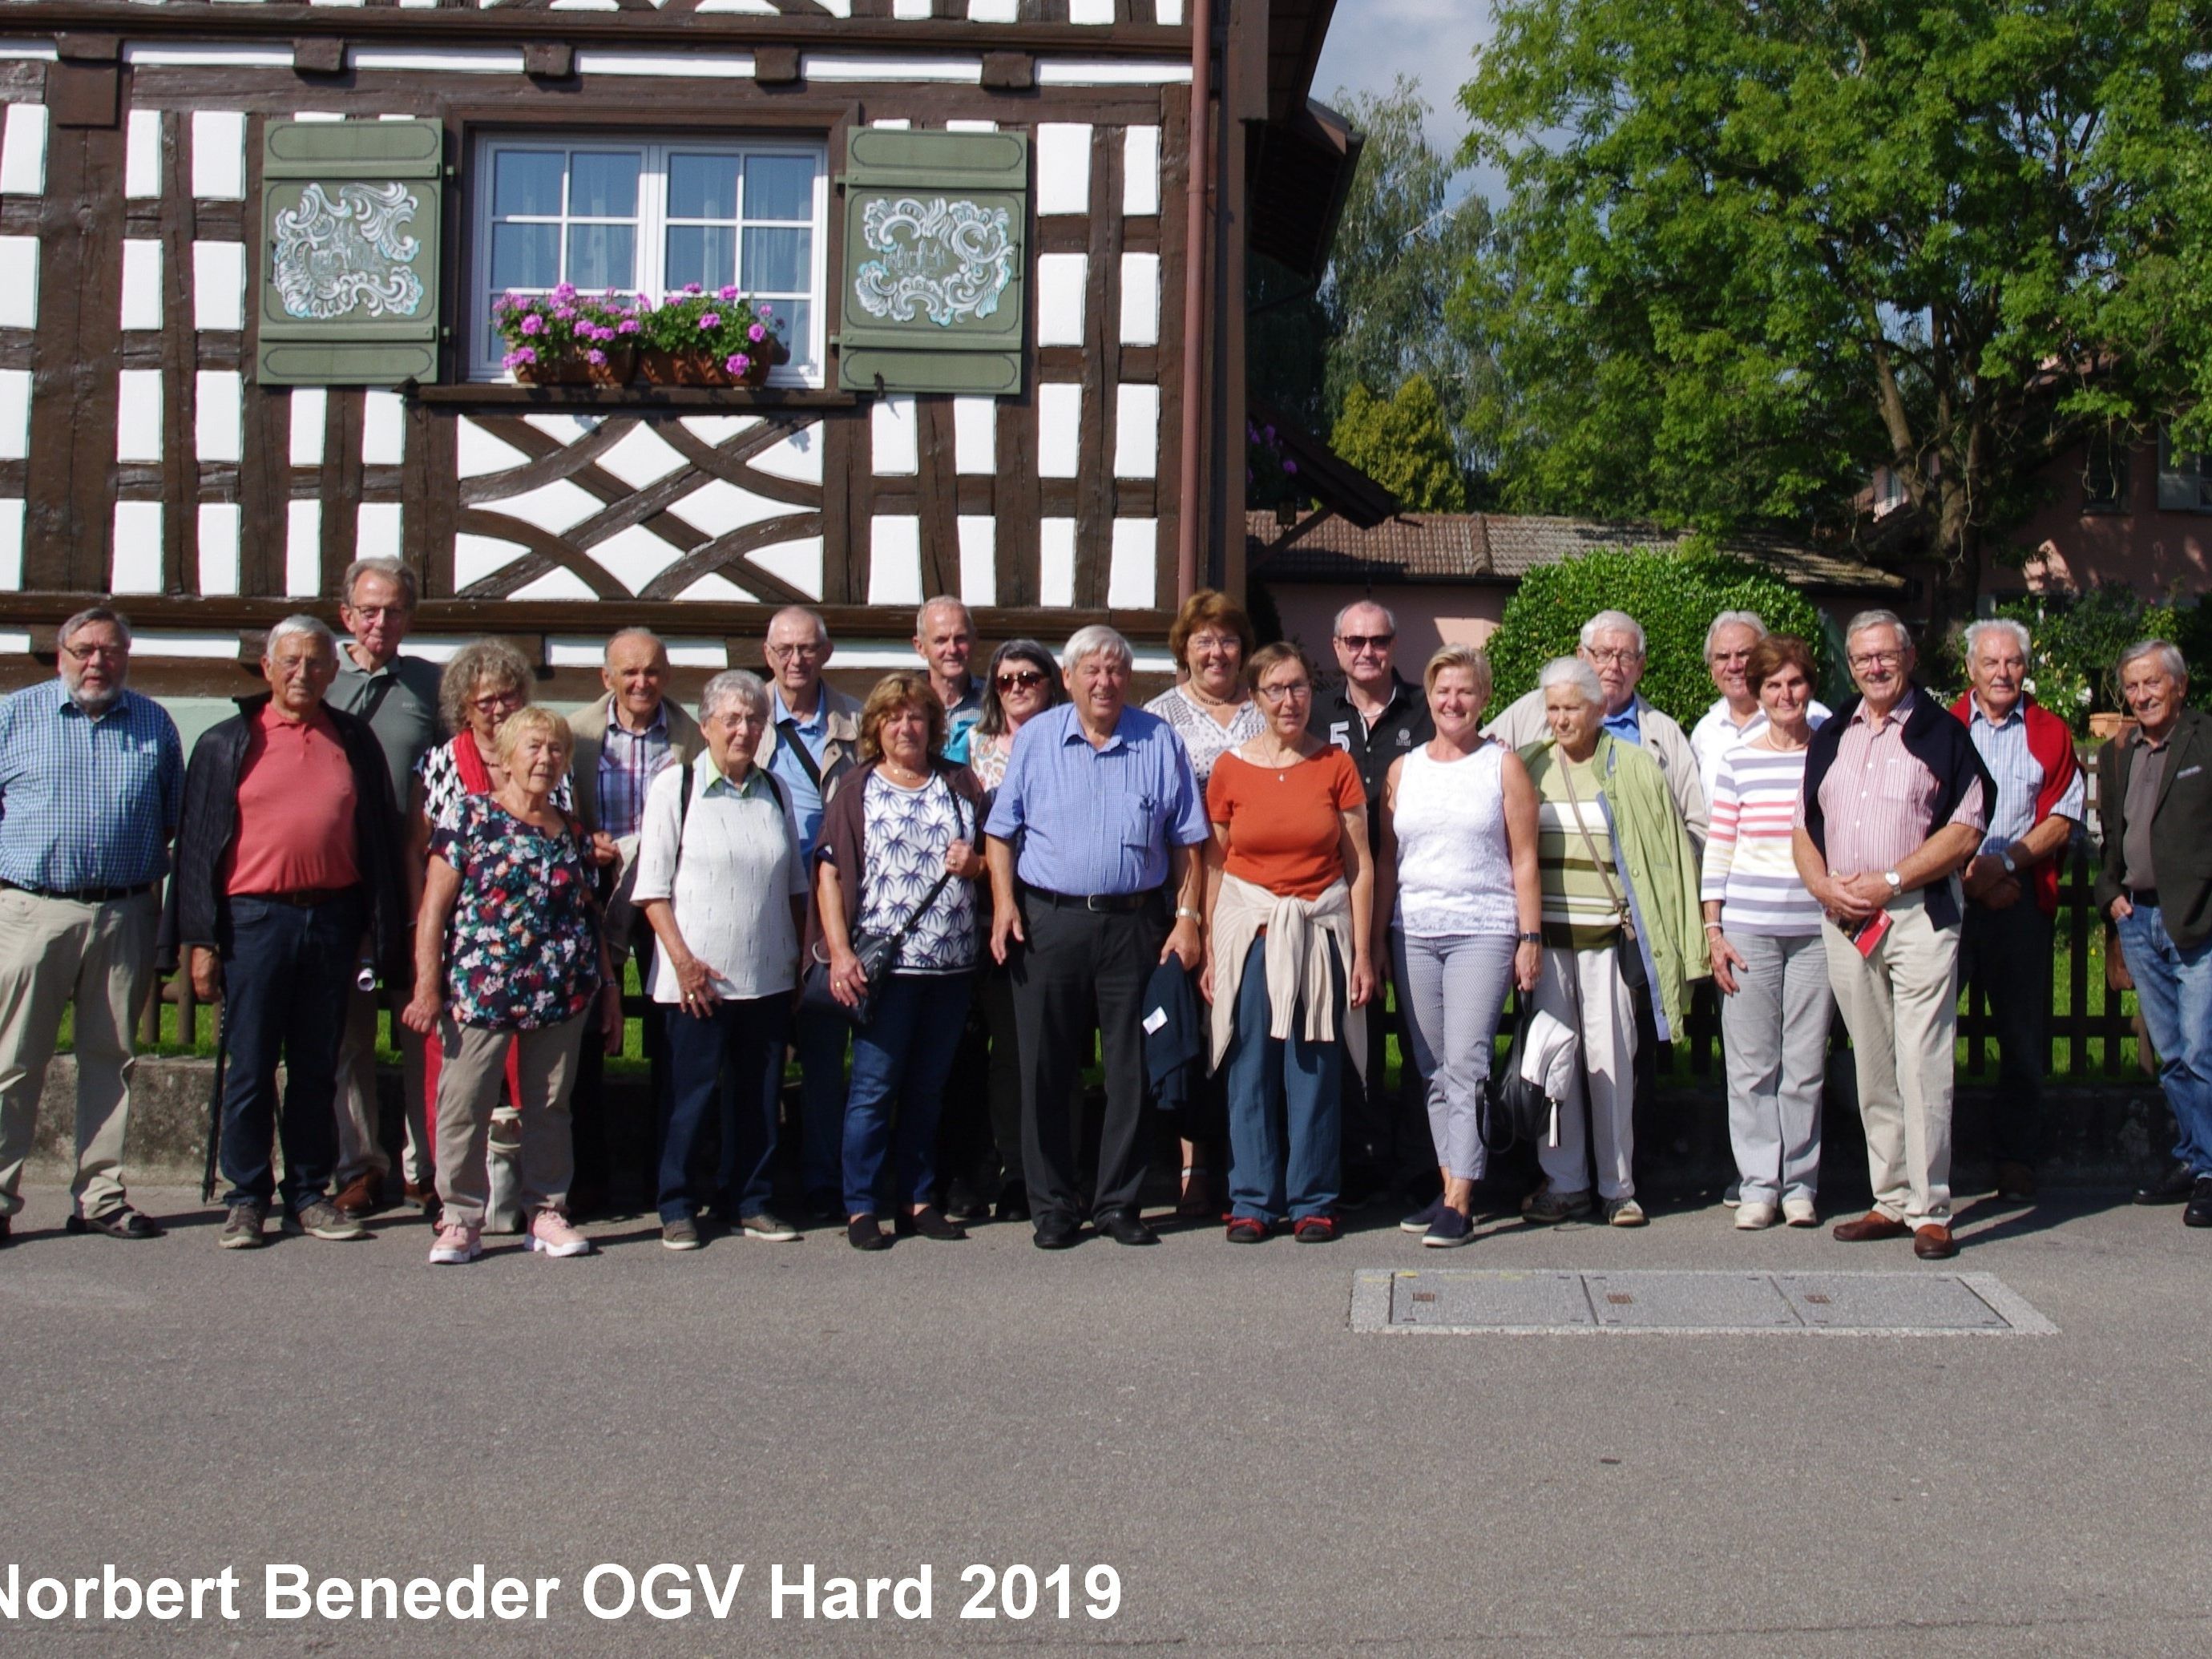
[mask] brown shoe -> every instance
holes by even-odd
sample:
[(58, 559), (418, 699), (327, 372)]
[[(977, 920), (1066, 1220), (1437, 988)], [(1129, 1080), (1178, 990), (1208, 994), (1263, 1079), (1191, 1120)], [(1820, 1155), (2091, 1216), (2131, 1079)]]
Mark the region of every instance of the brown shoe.
[(1919, 1259), (1929, 1261), (1946, 1260), (1956, 1255), (1958, 1248), (1949, 1227), (1940, 1224), (1929, 1224), (1917, 1228), (1914, 1237), (1914, 1253)]
[(427, 1210), (435, 1206), (439, 1201), (433, 1186), (427, 1182), (405, 1182), (403, 1188), (404, 1200), (410, 1207)]
[(355, 1177), (335, 1195), (332, 1203), (340, 1214), (350, 1220), (362, 1220), (381, 1208), (380, 1178), (374, 1170), (368, 1170)]
[(2027, 1164), (2016, 1160), (2000, 1160), (1996, 1165), (1996, 1180), (1997, 1197), (2006, 1200), (2031, 1200), (2036, 1196), (2036, 1184), (2033, 1171)]
[(1904, 1221), (1893, 1219), (1877, 1212), (1870, 1212), (1862, 1218), (1837, 1224), (1832, 1230), (1832, 1237), (1838, 1242), (1855, 1243), (1899, 1238), (1907, 1236), (1911, 1231)]

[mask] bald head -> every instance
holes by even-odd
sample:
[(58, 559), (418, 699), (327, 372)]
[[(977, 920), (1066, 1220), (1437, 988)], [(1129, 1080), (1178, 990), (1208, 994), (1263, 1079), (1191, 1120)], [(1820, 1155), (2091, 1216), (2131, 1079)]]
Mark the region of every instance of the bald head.
[(603, 683), (611, 695), (617, 719), (628, 729), (642, 730), (651, 726), (659, 714), (669, 666), (665, 647), (659, 637), (647, 629), (635, 628), (619, 630), (608, 642), (602, 673)]

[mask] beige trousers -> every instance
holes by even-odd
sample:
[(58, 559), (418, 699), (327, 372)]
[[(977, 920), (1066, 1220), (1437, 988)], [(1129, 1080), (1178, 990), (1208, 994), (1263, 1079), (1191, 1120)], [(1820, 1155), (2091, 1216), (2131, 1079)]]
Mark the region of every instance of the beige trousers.
[(1875, 1208), (1880, 1214), (1915, 1226), (1950, 1222), (1950, 1164), (1958, 990), (1959, 927), (1937, 928), (1929, 918), (1922, 890), (1900, 895), (1887, 906), (1891, 929), (1868, 958), (1832, 924), (1822, 927), (1832, 985), (1851, 1039), (1860, 1113), (1864, 1127)]
[[(338, 1159), (335, 1184), (340, 1189), (364, 1172), (373, 1172), (387, 1183), (386, 1200), (398, 1195), (387, 1188), (392, 1161), (378, 1139), (376, 1043), (379, 1018), (386, 992), (351, 992), (347, 1022), (337, 1065), (337, 1121), (338, 1134)], [(425, 1040), (395, 1018), (392, 1023), (398, 1042), (405, 1115), (404, 1180), (418, 1185), (428, 1184), (432, 1175), (427, 1133), (423, 1058)]]
[(21, 1206), (18, 1185), (33, 1144), (39, 1103), (64, 1006), (74, 1003), (74, 1045), (78, 1070), (73, 1194), (81, 1214), (97, 1217), (117, 1209), (126, 1199), (122, 1175), (135, 1055), (133, 1019), (147, 993), (160, 910), (153, 892), (99, 905), (47, 898), (10, 888), (0, 890), (0, 1216), (13, 1216)]
[(1636, 1020), (1633, 996), (1620, 975), (1618, 947), (1610, 945), (1595, 949), (1544, 948), (1543, 974), (1534, 994), (1536, 1006), (1580, 1032), (1582, 1061), (1565, 1098), (1559, 1101), (1559, 1145), (1538, 1142), (1539, 1164), (1553, 1190), (1564, 1194), (1588, 1190), (1589, 1152), (1594, 1150), (1598, 1196), (1604, 1200), (1632, 1197), (1634, 1074)]
[(439, 1085), (436, 1146), (437, 1184), (446, 1223), (481, 1228), (489, 1200), (486, 1151), (490, 1118), (499, 1094), (509, 1041), (517, 1044), (520, 1082), (520, 1177), (526, 1222), (539, 1208), (564, 1209), (574, 1164), (569, 1101), (580, 1042), (598, 1009), (594, 1007), (562, 1024), (519, 1033), (462, 1025), (447, 1016), (441, 1024), (443, 1057)]

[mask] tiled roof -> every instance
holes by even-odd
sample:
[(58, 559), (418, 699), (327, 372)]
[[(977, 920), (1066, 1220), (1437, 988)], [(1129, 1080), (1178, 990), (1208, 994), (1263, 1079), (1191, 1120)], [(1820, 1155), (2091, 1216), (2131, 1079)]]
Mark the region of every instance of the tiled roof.
[[(1686, 534), (1642, 525), (1526, 515), (1466, 514), (1404, 515), (1364, 531), (1334, 515), (1301, 522), (1312, 526), (1273, 555), (1265, 550), (1288, 533), (1270, 512), (1248, 513), (1248, 560), (1253, 574), (1278, 581), (1382, 583), (1513, 580), (1530, 569), (1596, 549), (1671, 548), (1686, 538)], [(1773, 536), (1747, 536), (1727, 540), (1724, 550), (1765, 566), (1793, 586), (1808, 589), (1894, 592), (1906, 586), (1905, 578), (1845, 555)]]

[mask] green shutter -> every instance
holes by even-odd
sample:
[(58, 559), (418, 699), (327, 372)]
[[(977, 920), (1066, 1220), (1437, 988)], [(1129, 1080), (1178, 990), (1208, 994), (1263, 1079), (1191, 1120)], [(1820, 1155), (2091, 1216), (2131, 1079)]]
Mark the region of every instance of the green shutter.
[(305, 122), (271, 119), (264, 126), (258, 367), (264, 384), (388, 385), (435, 377), (439, 342), (443, 134), (440, 123), (428, 120)]
[(1008, 133), (923, 131), (872, 128), (854, 131), (848, 140), (843, 263), (839, 346), (839, 386), (860, 391), (1012, 394), (1022, 389), (1029, 145), (1025, 136)]

